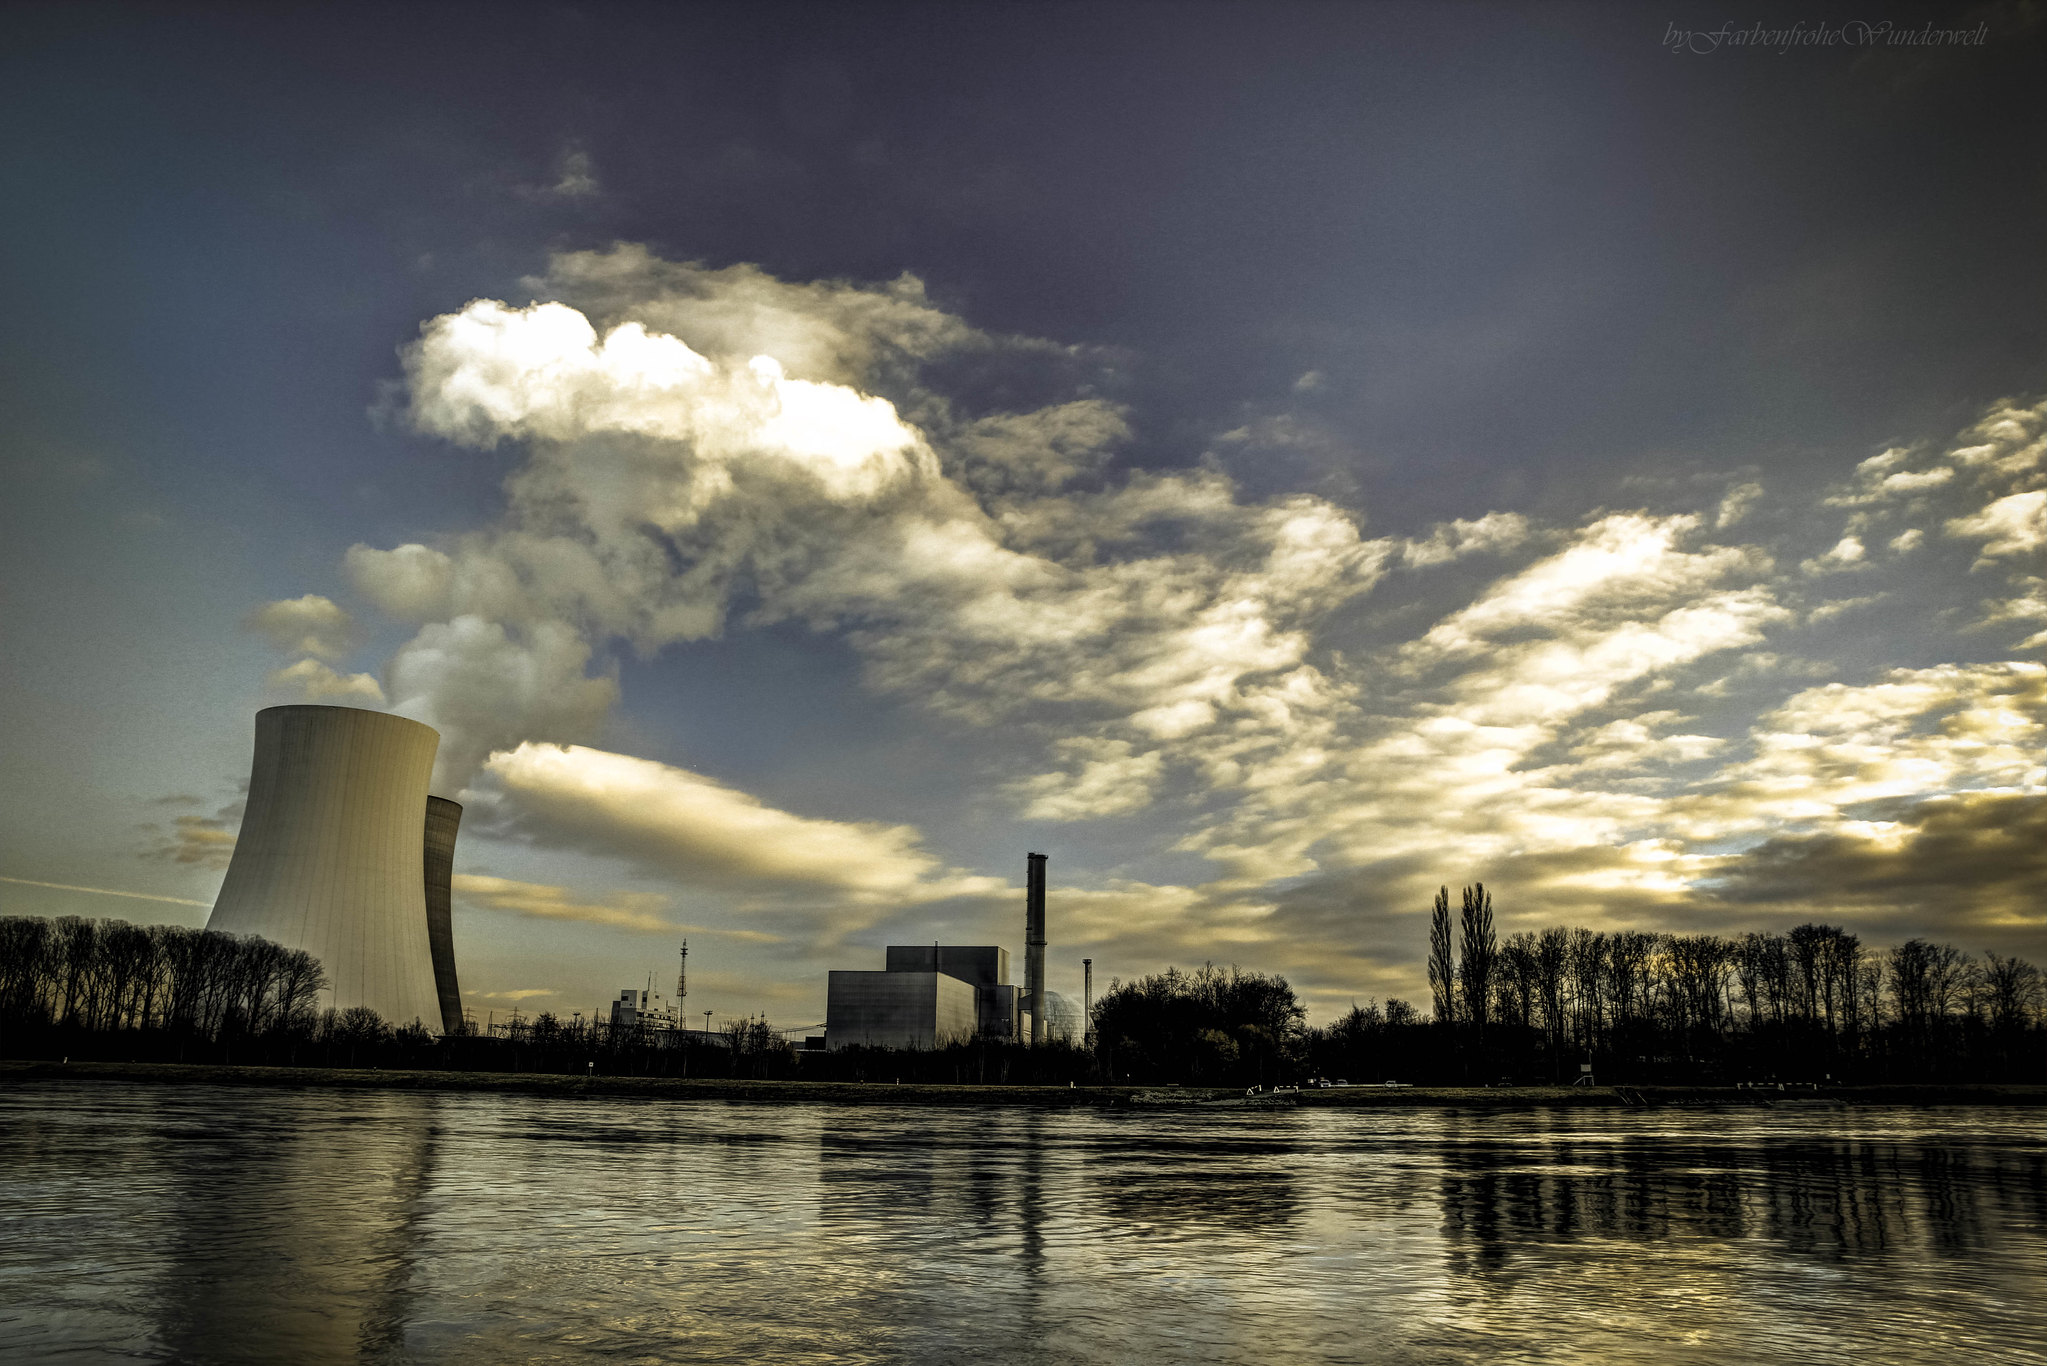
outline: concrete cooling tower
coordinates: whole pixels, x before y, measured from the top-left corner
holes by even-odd
[[[256,935],[315,955],[330,979],[327,1003],[341,1009],[368,1005],[392,1025],[444,1023],[426,896],[428,787],[439,740],[436,730],[407,718],[352,708],[292,704],[259,711],[246,816],[207,928],[242,935]],[[447,852],[451,860],[454,822],[445,823]],[[448,986],[454,982],[450,952]]]
[[[429,942],[443,1028],[446,1033],[457,1033],[463,1018],[453,947],[451,912],[451,882],[454,850],[463,808],[460,804],[441,797],[427,796],[424,832],[424,891]]]

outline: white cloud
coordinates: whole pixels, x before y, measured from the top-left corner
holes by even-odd
[[[785,621],[843,638],[859,655],[867,684],[975,728],[1010,724],[992,785],[1030,820],[1117,820],[1216,867],[1208,885],[1103,884],[1066,893],[1101,942],[1175,953],[1205,942],[1358,962],[1335,910],[1310,933],[1288,878],[1356,886],[1389,916],[1421,913],[1436,881],[1489,868],[1517,870],[1529,905],[1615,918],[1679,904],[1726,865],[1704,841],[1840,826],[1844,806],[1991,783],[2025,789],[2038,718],[2025,665],[1964,663],[1874,680],[1868,666],[1793,655],[1772,633],[1875,605],[1946,561],[1914,552],[1931,526],[1983,542],[1986,560],[2008,561],[2047,542],[2038,478],[2047,409],[2002,403],[1949,447],[1902,445],[1865,460],[1823,501],[1850,513],[1759,517],[1763,487],[1742,482],[1706,505],[1598,511],[1561,526],[1502,511],[1443,523],[1412,539],[1366,538],[1353,511],[1310,495],[1252,498],[1213,459],[1169,473],[1120,470],[1132,416],[1102,397],[1077,349],[986,335],[931,304],[919,282],[790,284],[746,266],[711,271],[628,248],[560,257],[523,309],[485,299],[427,324],[406,359],[411,415],[421,431],[472,445],[520,444],[502,519],[468,534],[347,556],[355,587],[386,614],[419,625],[384,677],[398,708],[447,732],[442,782],[469,780],[527,837],[610,855],[777,910],[801,902],[837,933],[909,906],[1006,896],[1005,883],[952,870],[906,824],[801,817],[689,771],[592,748],[617,693],[607,659]],[[945,390],[935,360],[1037,365],[1042,407],[990,413]],[[1229,454],[1337,437],[1271,419],[1224,438]],[[1990,620],[2036,620],[2033,581],[2019,575],[1989,606]],[[633,908],[536,884],[533,905]],[[1815,603],[1815,577],[1851,570],[1859,595]],[[1480,556],[1499,557],[1481,588],[1467,586]],[[1926,610],[1923,638],[1954,627]]]
[[[347,550],[344,565],[357,590],[372,600],[385,613],[402,621],[423,622],[451,613],[454,563],[448,555],[419,544],[406,544],[385,552],[358,543]]]
[[[1449,562],[1474,553],[1497,552],[1516,548],[1528,539],[1530,528],[1526,517],[1515,513],[1490,512],[1475,520],[1457,520],[1437,525],[1426,540],[1404,542],[1401,548],[1402,560],[1411,567],[1426,567]]]
[[[455,874],[451,880],[452,893],[462,904],[481,910],[512,913],[538,918],[579,922],[639,932],[669,934],[677,927],[664,915],[670,899],[657,893],[615,892],[600,901],[581,899],[563,887],[475,874]]]
[[[519,631],[467,614],[445,623],[429,623],[396,654],[389,668],[394,711],[437,727],[442,737],[436,768],[436,786],[444,792],[459,789],[492,750],[530,739],[571,743],[593,737],[617,697],[615,678],[585,676],[592,650],[579,634],[562,622],[543,620]]]
[[[1817,575],[1861,569],[1867,564],[1866,548],[1856,535],[1845,535],[1822,555],[1801,562],[1801,571],[1808,575]]]
[[[1161,774],[1163,756],[1158,752],[1137,753],[1129,741],[1077,738],[1062,741],[1059,748],[1075,766],[1075,771],[1041,774],[1018,783],[1018,795],[1026,801],[1023,814],[1030,820],[1069,821],[1119,814],[1147,806]]]
[[[1946,524],[1946,532],[1952,537],[1984,540],[1980,558],[1983,562],[2028,554],[2047,544],[2047,490],[2033,490],[2008,495],[1994,501],[1972,515],[1950,519]]]
[[[1889,596],[1886,592],[1829,601],[1814,607],[1807,615],[1808,624],[1818,624],[1881,602]]]
[[[1763,485],[1753,482],[1744,482],[1730,489],[1719,504],[1714,521],[1715,528],[1723,530],[1739,524],[1764,496]]]
[[[383,689],[374,676],[364,673],[343,675],[317,659],[308,658],[272,672],[266,679],[268,686],[287,692],[305,702],[316,703],[332,701],[366,703],[381,706],[385,700]]]
[[[918,833],[909,826],[806,818],[768,806],[759,799],[681,768],[583,747],[527,743],[490,757],[484,774],[523,828],[545,839],[619,855],[687,883],[753,888],[792,887],[825,891],[848,904],[902,903],[1001,891],[1005,882],[950,872],[921,847]]]
[[[280,652],[332,660],[346,654],[358,644],[360,633],[352,615],[324,596],[309,595],[267,603],[248,618],[247,626],[261,634]]]

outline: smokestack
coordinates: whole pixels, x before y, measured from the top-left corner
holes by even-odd
[[[1046,1025],[1044,1004],[1045,986],[1045,872],[1047,856],[1030,852],[1027,857],[1026,953],[1025,986],[1032,1018],[1030,1043],[1037,1046],[1044,1041]]]
[[[1083,1046],[1091,1051],[1094,1045],[1094,1028],[1092,1018],[1092,958],[1084,958],[1083,1011]]]

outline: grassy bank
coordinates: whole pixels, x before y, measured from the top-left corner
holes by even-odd
[[[213,1085],[490,1092],[570,1096],[625,1096],[685,1100],[852,1105],[965,1105],[1046,1108],[1163,1108],[1215,1104],[1234,1109],[1243,1106],[1242,1092],[1227,1089],[1135,1086],[1063,1087],[674,1079],[546,1074],[263,1067],[137,1063],[0,1061],[0,1086],[42,1079],[174,1085]],[[1399,1088],[1361,1087],[1302,1091],[1291,1100],[1303,1108],[1415,1107],[1514,1108],[1554,1107],[1595,1108],[1734,1106],[1835,1101],[1847,1105],[2047,1105],[2047,1087],[2008,1085],[1902,1085],[1841,1088],[1785,1093],[1716,1088],[1645,1087]],[[1289,1103],[1286,1096],[1257,1101],[1258,1108]]]

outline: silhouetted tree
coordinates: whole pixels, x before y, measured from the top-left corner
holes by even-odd
[[[1482,882],[1462,889],[1461,922],[1461,962],[1459,966],[1463,1013],[1477,1035],[1482,1036],[1488,1021],[1491,1003],[1490,996],[1497,951],[1494,928],[1492,899]]]
[[[1099,1046],[1116,1075],[1135,1079],[1213,1084],[1268,1083],[1295,1072],[1303,1060],[1305,1010],[1284,978],[1210,964],[1191,974],[1172,969],[1126,983],[1117,980],[1096,1004],[1094,1018]]]
[[[1455,1023],[1456,975],[1448,887],[1441,886],[1432,905],[1428,975],[1432,993],[1435,1019],[1446,1026]]]

